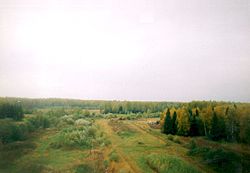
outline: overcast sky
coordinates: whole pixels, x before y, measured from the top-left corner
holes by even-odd
[[[0,96],[31,97],[53,97],[93,99],[140,100],[160,100],[175,101],[210,100],[250,101],[250,0],[244,0],[97,0],[0,0]]]

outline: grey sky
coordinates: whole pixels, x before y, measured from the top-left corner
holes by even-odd
[[[0,0],[0,96],[37,97],[60,97],[90,99],[148,100],[188,101],[193,100],[217,100],[250,101],[250,0],[156,0],[124,0],[74,0]]]

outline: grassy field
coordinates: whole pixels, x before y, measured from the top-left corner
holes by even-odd
[[[75,134],[80,135],[79,130],[75,132],[76,124],[67,125],[65,131],[65,127],[55,128],[50,128],[36,131],[31,135],[29,139],[21,142],[15,142],[8,145],[1,145],[0,162],[0,172],[5,173],[27,173],[40,172],[71,173],[97,172],[130,173],[163,173],[167,172],[172,173],[187,173],[210,172],[221,172],[221,170],[216,170],[210,165],[203,162],[201,155],[188,155],[190,150],[188,146],[193,139],[192,138],[166,135],[161,133],[159,129],[150,128],[147,122],[156,119],[121,120],[115,119],[99,119],[95,120],[91,126],[95,127],[93,131],[90,127],[87,132],[95,132],[95,137],[83,139],[83,142],[88,140],[92,141],[83,148],[77,143],[68,143],[58,144],[60,137]],[[245,158],[249,158],[249,147],[236,144],[219,143],[206,140],[203,138],[195,138],[197,145],[217,147],[221,147],[227,150],[240,152],[245,154]],[[239,171],[246,172],[240,166]],[[246,159],[246,166],[250,161]],[[80,128],[80,132],[86,130]]]

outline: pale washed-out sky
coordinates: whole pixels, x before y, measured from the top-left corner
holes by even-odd
[[[31,97],[53,97],[93,99],[144,100],[188,101],[193,100],[213,100],[250,101],[250,0],[122,0],[0,0],[0,96]]]

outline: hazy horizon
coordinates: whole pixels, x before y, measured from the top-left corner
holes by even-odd
[[[0,96],[34,98],[66,98],[94,100],[127,100],[150,101],[180,101],[205,100],[250,102],[250,2],[246,0],[235,1],[231,0],[206,0],[202,1],[194,0],[189,1],[179,0],[142,0],[128,1],[106,0],[102,1],[92,0],[81,1],[77,0],[51,1],[29,0],[0,0]]]

